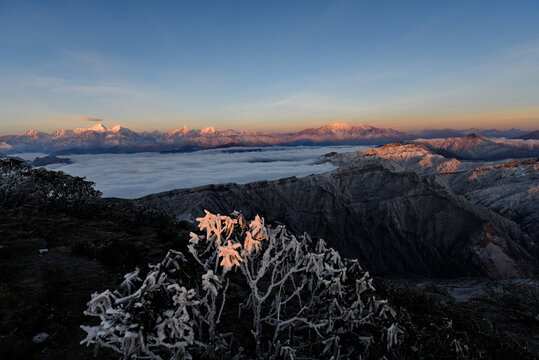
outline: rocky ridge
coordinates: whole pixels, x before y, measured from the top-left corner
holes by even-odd
[[[424,145],[406,144],[389,144],[385,146],[350,153],[336,154],[328,154],[320,161],[330,161],[340,166],[346,166],[369,167],[378,164],[397,172],[412,171],[419,175],[424,176],[455,194],[464,196],[470,201],[475,204],[486,207],[503,216],[515,222],[535,240],[539,235],[539,227],[535,224],[539,223],[539,158],[531,158],[523,160],[473,161],[460,160],[443,156],[427,149]]]
[[[473,204],[464,197],[458,196],[434,181],[410,171],[404,172],[391,171],[380,164],[370,166],[343,166],[334,171],[302,178],[288,178],[275,181],[258,182],[244,185],[226,184],[171,191],[147,196],[135,201],[142,206],[160,210],[176,216],[178,220],[191,220],[205,208],[226,214],[240,207],[248,214],[264,213],[269,220],[286,224],[298,232],[309,231],[314,235],[323,237],[341,252],[358,259],[375,274],[389,276],[426,275],[436,277],[453,277],[469,275],[478,275],[496,278],[526,276],[536,271],[538,252],[533,240],[516,223],[483,206]]]

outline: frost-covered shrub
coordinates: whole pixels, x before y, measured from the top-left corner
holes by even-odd
[[[376,298],[371,278],[356,261],[342,258],[338,252],[327,246],[323,240],[314,241],[306,234],[298,237],[288,232],[284,226],[269,226],[258,216],[248,223],[238,211],[230,216],[215,215],[206,211],[205,217],[197,219],[202,234],[191,233],[187,255],[171,250],[161,263],[151,267],[144,277],[139,269],[128,274],[118,290],[93,295],[85,315],[99,318],[99,325],[82,327],[87,333],[84,344],[110,348],[127,358],[154,359],[201,358],[257,358],[280,359],[323,358],[329,359],[390,356],[399,345],[403,331],[396,321],[395,312],[385,300]]]
[[[188,357],[187,347],[193,344],[195,323],[192,317],[199,316],[197,307],[199,303],[196,291],[180,285],[176,280],[179,267],[184,258],[180,253],[170,251],[160,264],[151,267],[143,282],[139,275],[139,270],[126,274],[119,290],[114,292],[106,291],[100,294],[93,294],[86,315],[98,317],[101,321],[100,326],[81,326],[89,334],[83,343],[98,341],[101,346],[110,348],[128,358],[135,358],[144,357],[154,359],[161,359],[160,355],[166,354],[168,358],[179,358]]]
[[[94,183],[87,181],[83,178],[70,176],[62,172],[50,171],[43,168],[33,168],[16,159],[0,156],[0,203],[6,206],[15,206],[27,204],[49,204],[55,207],[68,207],[84,203],[88,201],[97,199],[101,196],[100,192],[94,189]]]

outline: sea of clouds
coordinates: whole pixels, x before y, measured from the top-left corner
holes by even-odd
[[[356,151],[371,146],[308,146],[288,147],[284,147],[210,149],[186,153],[166,153],[100,154],[69,155],[74,164],[56,164],[45,166],[51,170],[60,170],[73,176],[83,176],[96,183],[96,188],[101,191],[105,197],[136,198],[150,194],[174,189],[194,187],[204,185],[234,182],[239,184],[263,180],[272,180],[292,176],[301,177],[332,170],[336,167],[328,163],[316,164],[317,160],[326,153]],[[15,155],[31,160],[44,154],[28,153]]]

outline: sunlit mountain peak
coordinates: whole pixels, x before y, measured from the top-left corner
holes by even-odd
[[[36,130],[29,130],[23,135],[27,136],[36,137],[38,136],[38,131]]]
[[[103,123],[99,123],[88,129],[87,130],[98,132],[104,132],[108,131],[107,127],[102,124]]]
[[[352,127],[352,126],[346,123],[336,123],[338,122],[325,126],[328,128],[335,129],[348,129]]]
[[[118,124],[114,126],[113,127],[108,129],[108,131],[117,132],[121,131],[122,129],[127,130],[129,129],[124,126],[119,124]]]
[[[200,134],[214,134],[216,132],[215,128],[211,127],[207,127],[203,129],[200,132]]]

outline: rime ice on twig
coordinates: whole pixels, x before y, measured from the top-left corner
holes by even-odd
[[[233,266],[239,266],[241,261],[243,261],[239,253],[236,249],[242,246],[239,244],[232,244],[229,239],[227,246],[219,246],[219,257],[223,258],[220,264],[225,267],[226,270],[230,270]]]
[[[82,327],[88,334],[82,343],[110,348],[128,358],[162,359],[169,358],[252,358],[285,359],[317,357],[339,359],[365,357],[376,347],[379,354],[389,354],[397,349],[404,332],[396,322],[396,312],[385,301],[376,297],[372,279],[355,260],[344,259],[322,240],[312,240],[307,234],[297,237],[288,232],[284,226],[268,226],[258,214],[252,222],[246,222],[241,213],[235,212],[231,217],[212,214],[206,210],[204,217],[198,218],[200,230],[205,231],[205,235],[190,233],[188,258],[172,250],[159,265],[152,266],[145,277],[137,270],[126,275],[120,289],[92,295],[86,314],[101,319],[100,325]],[[251,338],[231,332],[237,325],[252,327],[241,332],[253,334]],[[183,275],[185,265],[197,272]],[[232,282],[236,290],[232,293],[227,292]],[[247,325],[243,319],[251,319]]]

